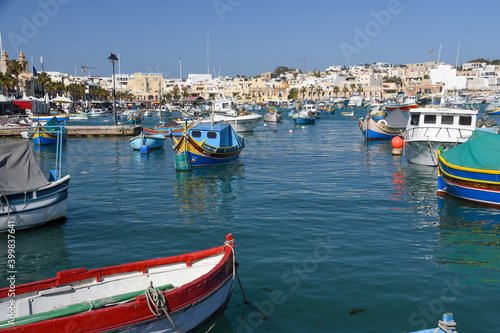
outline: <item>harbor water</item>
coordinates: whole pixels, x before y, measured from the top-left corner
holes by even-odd
[[[229,232],[234,235],[240,280],[248,305],[237,282],[224,315],[199,331],[215,332],[408,332],[435,327],[444,312],[453,312],[459,332],[498,332],[500,281],[500,210],[437,196],[437,168],[409,164],[404,156],[393,156],[390,141],[365,142],[355,119],[337,114],[323,116],[313,125],[297,126],[285,113],[282,123],[258,126],[254,133],[243,133],[246,146],[237,162],[224,166],[196,168],[189,172],[176,172],[169,138],[163,148],[144,155],[132,150],[127,137],[69,138],[63,147],[63,174],[71,175],[65,222],[16,233],[16,284],[54,277],[58,271],[82,267],[90,269],[179,254],[221,245]],[[46,173],[54,166],[55,147],[34,147],[35,156]],[[0,239],[1,287],[9,286],[7,270],[7,238],[3,235]],[[358,118],[367,114],[362,107],[354,112]],[[18,139],[1,139],[5,142]]]

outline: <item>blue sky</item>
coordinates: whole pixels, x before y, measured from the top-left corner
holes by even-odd
[[[145,72],[160,72],[167,76],[179,77],[179,58],[182,58],[182,70],[184,79],[188,73],[207,73],[207,30],[210,30],[210,73],[234,76],[238,74],[249,76],[273,70],[279,65],[304,69],[304,63],[297,60],[306,57],[307,70],[323,70],[331,65],[353,65],[365,63],[388,62],[395,64],[430,61],[432,56],[426,52],[434,49],[434,61],[438,58],[440,43],[442,47],[440,60],[452,64],[456,62],[458,42],[460,44],[459,63],[480,57],[495,59],[500,58],[499,27],[500,2],[488,0],[465,1],[395,0],[306,1],[238,0],[185,0],[181,1],[161,0],[155,1],[97,0],[0,0],[0,28],[3,46],[11,58],[16,58],[21,48],[30,62],[33,57],[35,67],[41,71],[40,56],[44,56],[44,69],[71,73],[81,75],[81,64],[97,67],[91,75],[110,76],[112,68],[107,59],[111,53],[120,54],[122,73]]]

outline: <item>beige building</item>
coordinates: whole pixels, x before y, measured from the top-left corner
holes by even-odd
[[[161,94],[165,93],[162,88],[163,77],[161,73],[134,73],[134,75],[129,78],[127,82],[127,89],[133,93],[136,97],[136,101],[144,102],[145,101],[149,101],[151,102],[159,100]]]

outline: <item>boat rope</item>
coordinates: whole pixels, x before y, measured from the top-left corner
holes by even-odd
[[[178,333],[183,333],[179,329],[174,323],[167,310],[166,305],[166,299],[164,293],[154,287],[151,280],[150,286],[146,289],[145,293],[148,306],[151,312],[157,317],[161,317],[162,313],[160,311],[161,309],[166,316],[169,320]],[[155,308],[153,310],[152,304]]]
[[[439,320],[438,323],[438,328],[435,329],[434,333],[437,333],[440,329],[446,333],[451,333],[456,332],[455,327],[456,329],[456,323],[454,320],[447,322],[445,322],[441,320]]]
[[[0,203],[2,211],[4,211],[4,207],[1,198],[3,196],[5,199],[7,207],[7,217],[5,225],[4,224],[3,228],[8,225],[10,216],[10,204],[8,200],[7,196],[4,195],[0,195]]]
[[[231,249],[233,256],[233,276],[232,278],[234,282],[234,277],[236,276],[238,282],[241,290],[244,301],[244,304],[249,304],[244,293],[241,282],[237,273],[236,267],[235,252],[234,247],[233,247],[229,245],[234,244],[234,238],[233,240],[227,241],[224,242],[224,245],[227,246]]]

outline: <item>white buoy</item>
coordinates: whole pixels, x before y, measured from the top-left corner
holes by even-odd
[[[291,129],[290,128],[289,133],[293,133],[293,130]]]
[[[302,126],[302,129],[305,129],[305,126]]]

